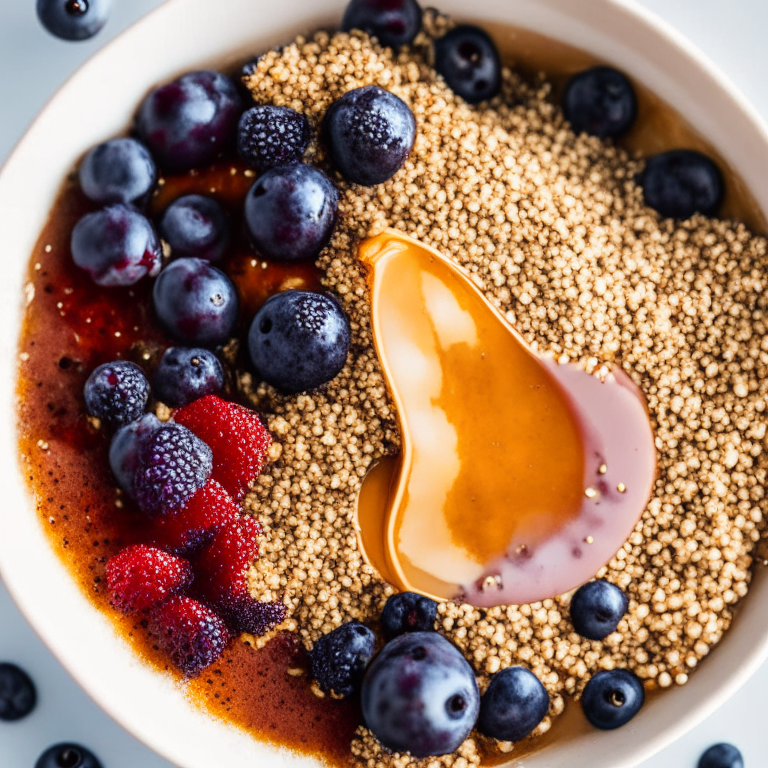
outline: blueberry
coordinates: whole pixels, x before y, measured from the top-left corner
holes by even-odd
[[[540,681],[530,670],[520,666],[504,669],[493,677],[481,701],[478,729],[486,736],[503,741],[517,742],[526,737],[541,723],[548,711],[550,702],[548,693]]]
[[[224,372],[221,364],[216,356],[208,350],[199,348],[190,348],[172,347],[165,352],[157,368],[153,382],[156,398],[173,408],[180,408],[206,395],[219,393],[224,385]]]
[[[330,106],[323,121],[323,133],[329,148],[332,162],[347,181],[367,186],[380,184],[390,179],[404,164],[412,149],[416,134],[416,121],[410,108],[397,96],[377,86],[366,86],[348,92]]]
[[[140,206],[146,203],[157,182],[157,170],[153,159],[147,148],[137,140],[129,138],[120,138],[98,145],[87,154],[80,167],[79,173],[80,185],[85,195],[92,201],[102,205],[113,203],[135,204]]]
[[[646,205],[654,209],[664,217],[687,220],[697,212],[711,217],[717,215],[724,196],[724,182],[721,172],[712,160],[699,152],[688,150],[673,150],[650,158],[638,179],[639,184],[643,190]]]
[[[473,729],[477,720],[480,703],[479,689],[472,669],[456,647],[439,634],[433,632],[402,635],[386,645],[366,671],[361,692],[363,716],[366,725],[386,748],[396,752],[408,753],[417,758],[445,755],[456,751]]]
[[[182,171],[207,164],[234,145],[238,121],[242,110],[242,101],[236,86],[230,79],[215,71],[196,71],[188,74],[151,92],[140,106],[136,121],[136,128],[140,137],[149,147],[164,169],[174,172]]]
[[[161,428],[162,422],[153,414],[148,414],[120,428],[113,437],[110,447],[109,456],[110,467],[119,485],[131,498],[135,498],[135,480],[139,465],[140,452],[149,439]]]
[[[631,128],[637,118],[637,98],[631,82],[622,72],[607,66],[598,66],[576,74],[567,83],[563,99],[563,107],[565,116],[576,133],[586,133],[602,138],[614,138],[622,135]]]
[[[445,80],[448,86],[459,96],[469,103],[474,104],[490,99],[497,95],[501,87],[501,59],[495,44],[489,35],[478,27],[470,25],[459,25],[435,41],[435,69]]]
[[[359,689],[365,670],[373,656],[375,651],[375,637],[372,631],[358,622],[350,622],[321,637],[315,645],[310,655],[311,675],[325,693],[333,693],[347,698]]]
[[[139,455],[138,468],[135,478],[135,495],[141,509],[151,517],[165,517],[177,513],[191,497],[206,484],[212,472],[212,452],[209,446],[187,428],[173,422],[168,422],[143,442]]]
[[[381,623],[384,636],[387,641],[391,640],[400,635],[410,632],[434,631],[437,614],[437,603],[429,598],[415,593],[406,592],[394,595],[388,599],[381,616]]]
[[[602,671],[595,675],[587,684],[582,695],[582,708],[589,722],[595,727],[602,730],[612,730],[624,726],[637,714],[643,705],[645,698],[643,683],[632,673],[621,668],[609,671]]]
[[[24,671],[14,664],[6,663],[0,663],[0,721],[16,721],[24,718],[30,714],[35,707],[37,699],[36,690],[31,678]]]
[[[248,192],[245,204],[245,220],[252,241],[262,255],[280,261],[291,261],[314,258],[329,242],[335,221],[338,203],[338,192],[332,181],[319,169],[305,165],[295,164],[275,168],[263,174]]]
[[[53,35],[59,38],[70,41],[79,41],[88,39],[96,35],[104,26],[107,22],[112,5],[112,0],[37,0],[37,11],[38,17],[44,28]]]
[[[628,599],[621,589],[603,579],[584,584],[572,597],[570,609],[571,619],[575,629],[581,636],[592,640],[601,641],[616,630],[620,621],[627,612],[628,608]]]
[[[150,393],[150,385],[142,369],[134,363],[120,360],[98,366],[91,374],[84,387],[84,394],[86,409],[89,414],[117,426],[127,424],[141,417],[147,404]]]
[[[123,204],[116,204],[82,217],[74,228],[71,239],[71,253],[76,265],[88,273],[96,284],[103,287],[116,287],[133,285],[147,275],[154,277],[161,268],[162,250],[159,238],[148,219],[133,208]]]
[[[291,290],[271,297],[254,318],[249,334],[248,342],[250,354],[255,370],[264,380],[287,394],[295,394],[313,389],[333,379],[345,365],[350,343],[350,326],[346,315],[336,300],[326,295]]]
[[[351,0],[344,14],[342,25],[344,31],[359,29],[376,38],[382,46],[397,49],[412,42],[420,30],[422,22],[422,10],[416,0]]]
[[[279,166],[300,161],[311,139],[311,128],[306,116],[290,108],[271,105],[259,105],[247,110],[240,119],[238,130],[238,152],[244,161],[259,172],[263,172]]]
[[[198,195],[188,195],[178,199],[169,206],[163,216],[159,226],[159,233],[171,248],[172,257],[194,257],[213,262],[221,259],[226,253],[231,242],[230,226],[226,213],[218,202],[211,198]]]
[[[182,258],[173,262],[164,269],[154,284],[153,301],[156,313],[164,327],[181,342],[206,346],[212,346],[226,342],[233,333],[238,318],[238,300],[234,285],[225,274],[202,259],[192,258]]]
[[[744,761],[741,753],[735,746],[726,743],[722,743],[710,747],[702,756],[698,764],[698,768],[744,768]]]
[[[101,764],[92,752],[77,744],[63,743],[50,747],[37,760],[34,768],[102,768]]]

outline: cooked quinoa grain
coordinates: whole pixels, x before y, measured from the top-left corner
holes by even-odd
[[[482,686],[498,670],[517,663],[530,667],[550,691],[553,704],[542,731],[564,710],[564,696],[577,694],[596,671],[624,667],[634,670],[651,688],[683,684],[730,626],[734,604],[747,593],[753,551],[763,531],[768,374],[767,300],[764,296],[766,242],[738,224],[698,217],[683,223],[662,220],[644,204],[634,180],[643,163],[595,138],[573,135],[543,80],[530,84],[506,70],[502,94],[490,104],[472,109],[452,94],[429,66],[425,34],[397,57],[358,35],[320,33],[262,57],[247,84],[256,102],[292,106],[318,124],[331,102],[352,88],[376,83],[403,98],[417,116],[418,138],[409,162],[389,182],[369,189],[341,181],[340,221],[332,241],[319,259],[326,287],[340,299],[351,320],[353,347],[344,371],[320,392],[288,398],[242,374],[240,387],[267,417],[278,447],[246,503],[265,528],[263,555],[250,574],[255,594],[284,598],[290,609],[289,624],[309,647],[319,636],[349,620],[374,621],[392,590],[361,557],[353,524],[354,504],[364,475],[377,458],[399,451],[397,418],[372,344],[368,288],[355,254],[360,241],[391,226],[434,246],[463,266],[533,348],[594,370],[605,362],[617,362],[646,393],[660,464],[653,496],[634,533],[599,574],[627,591],[631,607],[616,632],[600,643],[578,637],[568,619],[570,594],[531,605],[482,609],[451,603],[439,605],[439,627],[473,662]],[[351,749],[358,764],[405,766],[410,758],[387,755],[363,728]],[[470,739],[458,754],[423,764],[466,768],[479,762],[478,744]],[[322,149],[314,145],[309,160],[324,164]]]

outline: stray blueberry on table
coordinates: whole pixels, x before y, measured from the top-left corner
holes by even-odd
[[[416,122],[412,111],[404,101],[392,93],[377,86],[365,86],[348,92],[330,106],[323,121],[324,138],[329,147],[331,160],[336,168],[347,181],[366,186],[378,185],[390,179],[405,163],[413,147],[416,134]]]
[[[96,284],[103,287],[123,287],[133,285],[145,276],[155,277],[161,269],[162,249],[160,241],[150,221],[130,205],[116,204],[87,215],[80,219],[74,228],[71,239],[71,251],[73,260],[78,267],[88,273]]]
[[[637,117],[637,98],[631,82],[622,72],[607,66],[598,66],[576,74],[567,83],[563,99],[563,110],[575,133],[585,133],[602,138],[616,138],[627,132],[633,125]]]
[[[102,205],[121,203],[143,206],[147,201],[157,182],[157,170],[154,160],[146,147],[137,140],[130,138],[118,138],[99,145],[90,151],[83,160],[79,170],[80,185],[85,195],[92,201]]]
[[[447,85],[459,96],[469,103],[474,104],[490,99],[497,95],[501,87],[501,59],[495,44],[489,35],[478,27],[470,25],[459,25],[435,41],[435,69],[445,80]]]
[[[40,756],[35,764],[35,768],[102,768],[101,764],[91,751],[79,745],[70,743],[63,743],[52,746]]]
[[[96,35],[104,26],[108,20],[112,5],[112,0],[37,0],[37,15],[44,28],[53,35],[61,39],[69,41],[80,41],[89,39]]]
[[[165,211],[158,227],[159,233],[165,242],[170,246],[172,258],[183,257],[193,257],[212,262],[219,261],[226,253],[231,242],[230,225],[226,212],[217,201],[209,197],[194,194],[184,196],[174,201]]]
[[[638,182],[643,191],[646,205],[654,209],[663,217],[685,220],[698,213],[708,216],[716,216],[722,203],[725,190],[723,177],[719,169],[711,159],[701,153],[690,150],[674,150],[651,157],[647,160],[645,168],[638,178]]]
[[[480,705],[479,691],[473,670],[456,647],[436,632],[404,634],[386,645],[368,668],[363,681],[361,699],[364,722],[383,745],[394,752],[408,753],[417,758],[446,755],[456,751],[470,734],[476,723]]]
[[[505,669],[494,675],[481,701],[478,729],[486,736],[502,741],[516,742],[526,737],[542,722],[548,711],[550,703],[549,695],[541,682],[531,671],[523,667],[518,666]]]
[[[613,730],[623,726],[637,715],[644,703],[645,694],[642,682],[633,673],[623,669],[598,672],[587,684],[582,695],[582,708],[589,722],[595,727],[602,730]]]
[[[153,291],[153,300],[155,311],[161,323],[172,336],[184,343],[206,346],[214,346],[226,342],[231,336],[237,323],[239,307],[236,290],[233,283],[225,274],[205,260],[194,258],[181,258],[168,265],[157,278]]]
[[[744,761],[741,752],[733,745],[726,743],[721,743],[713,746],[706,750],[700,759],[697,768],[744,768]]]
[[[23,719],[34,710],[37,699],[36,689],[32,680],[26,672],[14,664],[8,663],[0,663],[0,721],[12,722]]]
[[[290,108],[271,105],[258,105],[246,111],[240,119],[238,130],[238,154],[251,167],[258,171],[263,172],[282,165],[300,161],[309,144],[312,133],[309,122],[304,115]]]
[[[136,129],[140,137],[153,153],[163,169],[172,172],[178,172],[201,166],[211,162],[224,152],[234,147],[238,122],[242,109],[242,101],[238,90],[231,79],[215,71],[204,70],[187,74],[172,82],[157,88],[148,95],[140,107],[136,119]]]
[[[275,295],[268,300],[254,318],[248,337],[249,352],[255,370],[261,378],[286,394],[295,394],[313,389],[333,379],[345,365],[350,344],[350,328],[348,319],[338,302],[330,296],[293,290]]]
[[[410,632],[417,632],[434,631],[437,617],[437,604],[434,600],[419,594],[406,592],[394,595],[389,598],[381,614],[381,621],[382,629],[385,639],[389,641],[400,635]]]
[[[325,693],[333,693],[345,697],[350,696],[359,689],[365,670],[375,653],[375,637],[372,631],[358,622],[349,622],[318,639],[310,655],[311,675]]]
[[[150,395],[150,385],[142,369],[132,362],[118,360],[98,367],[93,371],[86,382],[84,389],[85,404],[89,415],[103,420],[115,426],[120,426],[136,420],[143,414]]]
[[[416,0],[351,0],[345,12],[342,23],[342,30],[347,32],[353,29],[359,29],[376,38],[382,46],[397,49],[412,42],[421,29],[423,13],[420,6]]]
[[[173,408],[180,408],[206,395],[219,393],[224,385],[224,370],[219,360],[213,352],[200,348],[191,348],[173,347],[166,350],[158,366],[153,381],[155,395],[159,400]]]
[[[599,641],[603,640],[617,629],[619,623],[628,610],[628,599],[621,589],[604,580],[596,580],[582,586],[573,596],[571,600],[570,611],[571,619],[575,629],[584,638]]]
[[[245,218],[248,231],[254,246],[263,256],[284,262],[315,258],[328,243],[332,234],[338,208],[338,193],[335,185],[322,171],[311,166],[295,164],[271,169],[262,175],[248,192],[245,203]]]

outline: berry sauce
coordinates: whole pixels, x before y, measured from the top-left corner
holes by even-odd
[[[27,289],[28,305],[19,350],[21,357],[17,390],[21,464],[52,546],[80,586],[145,660],[167,673],[182,678],[156,646],[143,618],[119,615],[110,605],[106,587],[105,562],[126,546],[145,541],[147,520],[118,488],[107,461],[111,431],[99,427],[86,415],[82,389],[91,371],[99,365],[119,358],[131,360],[151,372],[172,340],[163,333],[152,313],[151,280],[126,288],[100,288],[71,262],[69,243],[72,229],[81,216],[96,209],[72,178],[65,184],[31,258]],[[190,696],[213,713],[265,740],[315,755],[334,764],[346,763],[359,712],[357,703],[321,700],[311,692],[307,676],[291,676],[288,671],[309,666],[299,639],[286,632],[258,650],[236,638],[221,657],[199,677],[186,684]],[[179,196],[194,193],[213,196],[228,209],[236,226],[237,246],[223,266],[243,295],[243,330],[263,301],[285,286],[319,291],[319,274],[313,264],[275,265],[262,260],[246,243],[239,211],[254,176],[239,164],[226,162],[204,170],[166,178],[152,202],[153,219]]]

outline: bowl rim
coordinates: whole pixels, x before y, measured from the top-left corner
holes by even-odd
[[[764,145],[768,147],[768,125],[742,92],[722,70],[692,42],[670,24],[634,0],[593,0],[595,5],[601,4],[619,10],[676,49],[733,101],[758,135]],[[659,752],[714,712],[742,686],[768,657],[768,630],[744,653],[733,673],[712,692],[698,699],[694,707],[679,717],[675,723],[646,741],[633,755],[620,758],[612,764],[612,768],[631,768]],[[94,687],[88,675],[64,652],[27,604],[24,586],[0,555],[0,576],[21,613],[52,654],[96,704],[136,738],[165,759],[185,767],[191,764],[187,759],[183,759],[165,744],[157,743],[133,723],[125,724],[113,700]],[[37,126],[53,105],[66,98],[71,87],[112,55],[116,48],[152,27],[159,18],[195,0],[167,0],[107,43],[76,70],[47,101],[0,167],[0,190],[9,171],[35,138],[34,133]],[[12,377],[15,383],[16,340],[3,345],[2,353],[9,347],[13,350]],[[280,751],[272,750],[275,764],[292,761]],[[569,0],[546,0],[551,6],[563,5]],[[12,413],[12,434],[16,434],[15,413]],[[26,265],[30,257],[25,254],[23,258]],[[18,304],[18,297],[13,297],[14,305]],[[762,206],[768,214],[768,204]],[[520,27],[530,26],[521,22]]]

